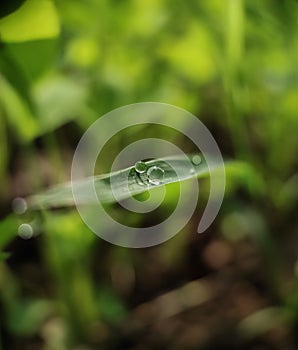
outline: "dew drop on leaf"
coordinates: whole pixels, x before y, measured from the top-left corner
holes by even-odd
[[[27,209],[27,203],[25,199],[20,197],[16,197],[12,202],[12,208],[15,214],[16,214],[20,215],[25,213]]]
[[[151,166],[147,171],[147,175],[149,183],[156,185],[158,185],[163,182],[164,177],[164,173],[165,173],[163,169],[157,166]]]
[[[194,165],[198,165],[200,164],[202,160],[200,156],[201,155],[194,155],[192,158],[192,162]]]
[[[34,233],[33,228],[30,224],[24,223],[25,224],[21,224],[18,229],[18,234],[21,238],[25,239],[29,239],[32,238]]]
[[[146,172],[147,168],[147,167],[146,163],[142,161],[138,161],[137,163],[136,161],[134,168],[135,166],[135,171],[140,174],[142,174]]]

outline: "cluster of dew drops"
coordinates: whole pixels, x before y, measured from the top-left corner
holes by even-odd
[[[135,163],[134,167],[135,173],[135,177],[138,184],[142,185],[146,185],[150,184],[155,185],[159,185],[163,183],[165,175],[165,170],[160,167],[156,165],[153,165],[148,167],[146,163],[143,161],[139,161]],[[201,156],[197,154],[193,156],[192,157],[191,161],[193,165],[198,165],[202,162]],[[192,168],[190,173],[194,174],[195,170]]]
[[[144,185],[150,184],[154,185],[158,185],[162,183],[164,179],[165,173],[164,169],[156,165],[148,167],[146,163],[142,161],[137,161],[134,166],[135,172],[136,172],[135,177],[139,185]]]

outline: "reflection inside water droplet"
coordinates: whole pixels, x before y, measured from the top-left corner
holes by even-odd
[[[142,161],[139,161],[135,163],[135,166],[134,166],[137,173],[142,174],[146,172],[147,168],[147,167],[146,163]]]
[[[20,197],[16,197],[12,202],[12,208],[15,214],[16,214],[20,215],[25,213],[27,209],[27,203],[25,199]]]
[[[151,166],[147,171],[148,180],[151,184],[158,185],[161,183],[162,183],[164,176],[164,170],[161,168],[157,166]]]
[[[32,238],[34,233],[33,228],[30,224],[21,224],[18,229],[18,234],[21,238],[25,239],[29,239]]]
[[[192,162],[194,165],[198,165],[200,164],[202,160],[200,155],[194,155],[192,158]]]

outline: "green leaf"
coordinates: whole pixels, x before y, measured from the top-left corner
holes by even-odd
[[[33,90],[33,95],[39,117],[40,133],[48,132],[57,128],[68,121],[73,119],[84,112],[85,101],[87,97],[86,87],[79,83],[71,79],[58,75],[51,75],[45,77],[36,83]]]
[[[33,117],[31,108],[27,101],[20,96],[17,92],[5,79],[0,77],[0,104],[4,111],[8,121],[9,126],[14,130],[21,141],[24,142],[31,140],[36,136],[38,129],[37,120]]]
[[[1,48],[1,56],[6,55],[6,60],[10,60],[10,65],[14,64],[14,69],[18,69],[18,72],[15,73],[16,76],[14,80],[10,80],[17,89],[20,82],[18,80],[20,73],[27,79],[31,81],[37,78],[45,71],[50,68],[54,61],[57,47],[57,40],[50,38],[51,39],[46,39],[22,42],[18,42],[8,43],[3,44]],[[6,70],[3,70],[3,74],[7,75]]]
[[[105,286],[101,286],[100,292],[98,296],[98,300],[99,308],[101,312],[101,317],[107,322],[111,322],[112,324],[116,324],[123,320],[126,315],[126,311],[122,301],[114,292],[113,290]]]
[[[13,238],[17,236],[18,226],[18,222],[15,215],[10,215],[0,222],[0,250],[2,250]],[[3,256],[0,256],[0,260],[2,260]],[[5,254],[7,253],[3,253],[1,254]]]
[[[227,179],[226,186],[226,192],[231,192],[236,189],[241,185],[245,187],[252,195],[259,195],[260,193],[264,193],[264,182],[261,176],[257,170],[250,164],[242,161],[232,161],[234,162],[229,162],[225,168],[226,170],[226,175]]]
[[[147,161],[146,163],[147,169],[150,167],[158,167],[164,170],[164,176],[162,182],[155,184],[149,182],[143,183],[138,178],[134,167],[130,167],[125,169],[107,174],[90,177],[81,180],[73,181],[72,187],[70,183],[61,184],[41,193],[28,198],[28,203],[29,207],[37,209],[38,208],[61,207],[74,205],[73,188],[77,194],[76,203],[92,203],[94,198],[89,189],[91,184],[94,182],[94,187],[99,198],[102,203],[113,203],[164,185],[185,180],[192,178],[201,178],[209,176],[209,167],[211,172],[222,165],[215,162],[207,165],[204,159],[199,165],[192,165],[191,160],[193,156],[190,154],[189,159],[182,156],[169,157]],[[113,190],[110,184],[113,183]]]
[[[0,33],[1,41],[8,42],[17,42],[41,39],[57,37],[59,33],[59,21],[54,4],[52,0],[27,0],[23,2],[22,6],[18,7],[15,11],[0,19]]]
[[[53,308],[53,304],[50,300],[39,299],[37,300],[23,300],[19,303],[16,303],[9,313],[8,326],[12,332],[16,334],[29,335],[35,334],[39,329],[42,324],[49,316],[52,312]]]
[[[22,69],[18,64],[15,59],[16,58],[9,49],[9,44],[2,44],[0,47],[0,67],[1,75],[9,82],[11,86],[13,86],[17,93],[31,106],[32,102],[29,94],[30,88],[29,82],[25,74]],[[19,59],[21,60],[22,54]]]

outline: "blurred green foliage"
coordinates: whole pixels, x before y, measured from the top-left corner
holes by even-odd
[[[214,135],[225,157],[238,160],[227,166],[227,188],[225,202],[217,221],[207,234],[218,239],[236,252],[243,242],[250,242],[261,258],[257,270],[262,272],[263,290],[269,304],[279,308],[273,310],[260,307],[246,319],[237,319],[253,338],[259,336],[260,328],[255,326],[266,322],[282,309],[278,324],[295,334],[298,317],[297,247],[298,149],[298,8],[296,0],[205,0],[141,0],[118,1],[114,0],[59,1],[43,0],[26,0],[0,4],[0,180],[1,202],[0,249],[5,251],[0,255],[1,327],[5,349],[73,349],[83,343],[87,349],[99,349],[102,344],[107,344],[105,348],[118,348],[111,340],[114,327],[120,327],[135,305],[134,298],[139,302],[152,298],[166,290],[191,280],[190,274],[183,277],[177,273],[177,282],[169,286],[161,284],[154,292],[146,294],[146,286],[178,271],[186,272],[190,245],[201,245],[202,239],[193,242],[188,233],[194,231],[195,221],[175,238],[161,246],[142,253],[108,246],[86,228],[75,211],[66,210],[41,213],[36,225],[43,234],[34,238],[36,247],[30,246],[36,256],[31,260],[24,251],[29,242],[16,238],[18,227],[22,220],[37,220],[31,217],[18,218],[10,213],[10,201],[14,196],[32,193],[47,185],[68,179],[70,163],[76,142],[89,125],[104,113],[122,105],[144,101],[157,101],[177,105],[200,117]],[[128,132],[114,142],[105,156],[106,164],[126,144],[134,140],[135,135]],[[184,140],[175,135],[157,129],[156,133],[165,139],[170,138],[182,147]],[[117,216],[128,223],[137,220],[114,208]],[[15,270],[14,259],[18,254],[25,256],[19,265],[26,271]],[[149,283],[143,279],[147,264],[151,265]],[[202,194],[208,198],[208,183],[202,182]],[[212,275],[208,267],[205,273],[198,271],[192,276]],[[42,345],[33,343],[36,336],[42,338]],[[298,345],[292,345],[278,348],[295,349]],[[145,296],[138,298],[132,289]],[[225,276],[223,270],[218,270],[218,276]],[[209,266],[216,266],[214,257]],[[197,348],[207,349],[208,343]]]

